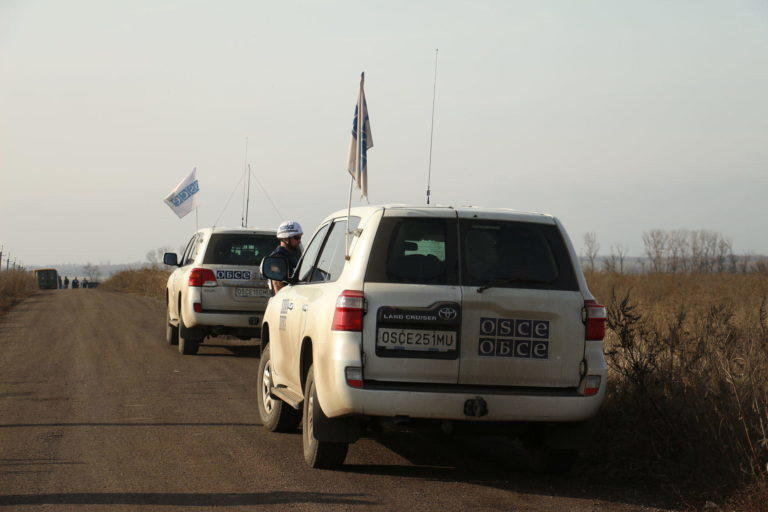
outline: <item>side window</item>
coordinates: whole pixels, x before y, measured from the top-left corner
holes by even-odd
[[[295,272],[295,274],[300,282],[307,281],[316,260],[324,239],[329,229],[330,224],[327,224],[319,229],[308,246]]]
[[[346,218],[334,221],[333,226],[316,264],[315,269],[309,280],[311,282],[327,282],[336,281],[339,277],[344,267],[345,261],[345,252],[347,223]],[[360,221],[360,217],[350,217],[349,229],[352,230],[356,229]]]
[[[189,263],[194,262],[203,245],[204,239],[203,235],[198,235],[196,240],[193,244],[190,254],[189,259]]]
[[[182,266],[185,266],[191,263],[188,257],[192,249],[195,239],[196,241],[197,234],[191,238],[186,247],[180,259],[181,263],[182,261]]]

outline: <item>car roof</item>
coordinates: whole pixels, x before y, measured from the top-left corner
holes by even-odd
[[[214,233],[219,234],[250,234],[263,235],[276,236],[276,230],[270,229],[235,227],[209,227],[200,229],[196,232],[203,234],[210,234]]]
[[[555,224],[556,220],[552,215],[534,212],[527,212],[504,208],[486,208],[475,206],[462,206],[458,207],[438,205],[433,206],[398,204],[384,204],[380,205],[368,205],[351,208],[351,215],[365,218],[379,210],[407,210],[413,213],[417,213],[422,211],[426,214],[433,212],[452,210],[458,212],[459,217],[475,217],[482,218],[551,224]],[[324,219],[323,223],[329,220],[347,215],[347,208],[335,212]]]

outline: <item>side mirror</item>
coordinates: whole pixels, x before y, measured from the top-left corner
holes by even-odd
[[[286,258],[278,256],[273,256],[264,258],[261,264],[261,272],[262,276],[273,281],[282,282],[288,281],[288,262]]]
[[[163,263],[166,265],[173,266],[178,266],[178,257],[176,253],[164,253],[163,259]]]

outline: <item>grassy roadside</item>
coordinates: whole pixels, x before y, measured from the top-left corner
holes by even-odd
[[[651,482],[695,504],[707,500],[729,501],[731,510],[768,510],[768,278],[767,274],[629,275],[594,273],[586,275],[592,292],[608,309],[608,331],[605,350],[610,369],[607,399],[597,421],[598,430],[589,457],[599,471],[621,480]]]
[[[8,310],[19,300],[32,294],[37,290],[37,284],[34,275],[30,272],[19,270],[10,270],[0,272],[0,313]]]
[[[115,291],[136,293],[164,300],[167,280],[171,272],[167,270],[157,267],[147,267],[149,268],[132,269],[119,272],[113,275],[99,287]]]

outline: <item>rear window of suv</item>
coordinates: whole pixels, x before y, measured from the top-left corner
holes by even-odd
[[[458,285],[458,267],[456,257],[456,230],[455,219],[418,218],[410,217],[399,218],[395,217],[385,217],[380,222],[372,250],[366,275],[366,280],[372,282]]]
[[[403,217],[386,217],[381,220],[373,246],[366,275],[366,281],[372,282],[452,285],[552,289],[578,291],[578,285],[567,248],[557,226],[524,222],[475,219],[468,220]]]
[[[537,223],[476,219],[468,220],[462,219],[459,223],[461,245],[462,277],[462,286],[490,286],[568,290],[577,291],[578,286],[567,249],[557,226]]]
[[[268,235],[238,234],[222,234],[212,234],[202,263],[207,264],[219,264],[253,266],[258,266],[264,257],[270,254],[277,247],[277,242],[274,236]]]

